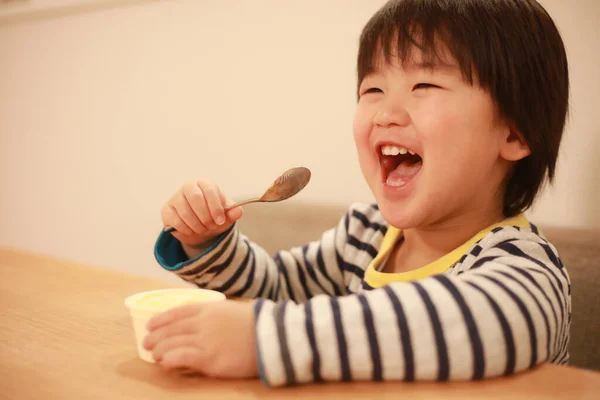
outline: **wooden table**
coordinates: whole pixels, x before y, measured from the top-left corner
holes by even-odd
[[[477,382],[449,383],[360,383],[311,385],[274,389],[263,386],[258,380],[234,381],[218,380],[167,373],[158,367],[138,359],[129,315],[123,305],[125,296],[141,291],[176,286],[159,281],[127,275],[113,271],[10,250],[0,250],[0,399],[110,399],[246,399],[301,398],[354,399],[358,398],[381,399],[395,398],[416,399],[510,398],[514,399],[600,399],[600,373],[546,364],[532,371],[510,377]],[[156,264],[147,268],[159,268]]]

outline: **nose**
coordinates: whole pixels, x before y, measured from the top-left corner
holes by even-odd
[[[401,126],[406,126],[410,123],[410,118],[409,114],[405,108],[401,105],[399,101],[392,101],[391,99],[382,104],[381,108],[377,111],[373,119],[373,124],[377,126],[384,127],[389,127],[394,125]]]

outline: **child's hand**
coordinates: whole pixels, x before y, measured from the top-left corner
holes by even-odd
[[[169,310],[154,317],[148,323],[149,334],[144,341],[144,348],[151,350],[157,363],[167,369],[186,368],[212,377],[227,378],[252,378],[258,376],[255,329],[253,308],[254,302],[223,301],[215,303],[202,303],[186,305]]]
[[[188,253],[189,248],[200,249],[207,246],[216,237],[230,228],[232,224],[242,216],[242,207],[236,207],[225,213],[224,206],[233,203],[224,196],[218,186],[211,182],[203,180],[185,183],[162,208],[161,214],[163,225],[176,228],[171,234],[181,242]]]

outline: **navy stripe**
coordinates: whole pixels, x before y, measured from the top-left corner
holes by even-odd
[[[321,289],[323,293],[330,293],[330,291],[325,288],[321,283],[316,274],[316,270],[312,263],[308,260],[307,254],[309,246],[305,244],[302,248],[302,254],[305,267],[308,274],[313,280]],[[319,248],[322,246],[318,246]]]
[[[470,252],[471,255],[475,256],[475,257],[479,255],[482,250],[482,247],[479,245],[475,245],[471,251]]]
[[[360,250],[365,251],[372,257],[370,258],[374,258],[377,256],[378,252],[373,246],[368,243],[366,243],[362,242],[353,236],[349,234],[348,233],[347,239],[347,243],[352,246]]]
[[[268,381],[264,372],[265,371],[261,355],[260,347],[260,343],[257,339],[256,343],[257,359],[260,379],[268,384]],[[266,300],[260,298],[255,301],[254,307],[254,322],[255,326],[258,326],[258,318]]]
[[[321,382],[323,381],[320,370],[321,368],[321,358],[316,344],[316,340],[313,323],[312,302],[307,302],[304,307],[305,311],[305,323],[306,331],[307,335],[313,358],[312,373],[313,371],[313,380],[316,382]]]
[[[563,335],[564,318],[565,318],[564,314],[564,310],[563,308],[565,304],[566,300],[562,298],[553,284],[549,276],[544,272],[534,269],[526,268],[527,271],[542,276],[547,280],[557,302],[561,317],[560,318],[560,325],[557,321],[558,333],[557,337],[562,337]]]
[[[274,297],[270,295],[269,298],[280,300],[280,291],[282,283],[280,278],[279,280],[278,278],[277,283],[273,288],[275,289]]]
[[[498,286],[502,288],[513,300],[518,307],[526,322],[528,328],[530,339],[531,357],[530,364],[530,368],[533,368],[535,366],[537,359],[537,338],[534,324],[531,316],[529,312],[524,304],[519,297],[514,294],[504,283],[493,277],[485,275],[481,275],[482,278],[485,278],[493,282]]]
[[[230,235],[218,251],[206,261],[194,268],[190,270],[182,272],[178,274],[182,276],[187,276],[199,274],[201,272],[210,265],[214,263],[225,251],[227,251],[233,239],[236,235],[234,234]],[[208,272],[213,272],[218,265],[212,267]],[[226,262],[219,265],[224,267],[224,266],[228,265],[226,260]],[[237,246],[236,245],[233,249],[234,254]],[[233,259],[229,255],[228,260]]]
[[[305,296],[306,299],[310,299],[312,297],[312,293],[311,292],[308,288],[306,277],[306,276],[302,267],[297,259],[293,258],[296,266],[296,269],[298,273],[298,278],[304,292]]]
[[[501,256],[487,256],[476,260],[474,264],[469,268],[469,270],[473,270],[478,268],[482,266],[486,263],[495,261],[496,259],[500,257]]]
[[[206,273],[209,274],[214,274],[213,278],[217,276],[222,272],[228,267],[232,264],[231,263],[241,246],[234,246],[232,252],[227,257],[225,261],[219,264],[217,264],[207,269]]]
[[[330,300],[334,321],[334,325],[336,333],[338,344],[338,351],[340,359],[341,375],[342,381],[351,381],[352,378],[350,368],[348,354],[347,344],[345,336],[343,329],[341,318],[341,314],[339,304],[336,298],[331,297]]]
[[[561,292],[563,291],[562,283],[558,277],[550,270],[547,265],[540,261],[532,257],[524,252],[519,248],[515,245],[510,243],[506,243],[496,247],[498,247],[512,255],[519,257],[521,257],[533,262],[539,266],[546,270],[554,277]]]
[[[368,338],[369,345],[373,370],[372,380],[376,381],[380,381],[383,379],[382,372],[382,364],[378,341],[373,318],[372,312],[367,299],[364,295],[359,295],[358,299],[362,306],[364,322]]]
[[[433,277],[449,291],[459,307],[462,313],[467,329],[471,345],[473,358],[473,372],[472,379],[477,380],[482,379],[485,374],[485,362],[484,351],[479,332],[472,313],[464,298],[455,285],[450,280],[446,275],[437,275]]]
[[[444,381],[448,380],[450,372],[449,369],[449,363],[447,347],[443,334],[441,323],[436,308],[427,292],[419,282],[412,282],[413,287],[414,286],[421,297],[426,308],[432,325],[438,358],[437,362],[438,364],[438,375],[437,379],[440,381]]]
[[[281,280],[281,276],[285,282],[288,289],[288,295],[290,299],[295,301],[296,299],[294,295],[287,271],[287,267],[283,262],[280,256],[280,253],[277,253],[274,257],[274,261],[276,262]],[[276,294],[276,298],[279,298],[280,293],[281,281],[280,284],[277,288]]]
[[[531,223],[529,224],[531,229],[533,233],[539,236],[539,229],[533,224]]]
[[[546,358],[549,358],[551,353],[550,349],[550,345],[551,337],[549,323],[547,315],[543,309],[540,303],[535,295],[521,282],[513,276],[503,271],[498,271],[499,273],[518,284],[520,286],[529,294],[534,301],[537,307],[543,318],[545,324],[545,328],[547,341],[546,346],[547,354]]]
[[[505,244],[499,247],[506,251],[510,254],[520,257],[524,258],[534,263],[539,266],[546,271],[549,275],[553,277],[556,283],[559,288],[561,293],[564,293],[562,282],[560,280],[548,266],[542,262],[530,256],[514,245],[512,244]],[[567,308],[567,299],[559,295],[556,289],[551,282],[550,285],[560,303],[561,321],[564,321],[564,312],[563,308]],[[559,332],[559,337],[564,334],[563,328]]]
[[[361,268],[355,265],[346,262],[345,264],[344,262],[344,270],[353,274],[362,280],[364,277],[365,271]]]
[[[345,229],[346,234],[350,233],[349,232],[349,214],[346,214],[344,217],[344,221],[343,221]]]
[[[565,270],[565,267],[560,259],[555,254],[547,243],[538,243],[546,253],[547,257],[551,261],[561,274],[563,278],[567,281],[568,281],[567,276],[567,274]]]
[[[253,250],[249,245],[248,249],[248,253],[250,256],[251,262],[250,271],[247,278],[246,282],[242,288],[232,294],[235,297],[239,297],[247,291],[251,286],[254,282],[254,279],[256,267],[256,262],[255,255]],[[245,261],[239,269],[246,269],[246,263]]]
[[[280,348],[281,357],[285,372],[287,385],[291,385],[296,382],[295,371],[291,359],[287,339],[284,320],[285,316],[285,312],[288,302],[284,302],[274,307],[273,311]]]
[[[510,326],[500,307],[490,295],[478,285],[472,282],[466,282],[467,284],[483,294],[497,317],[504,336],[506,351],[506,365],[504,375],[510,375],[514,373],[516,362],[516,353],[514,339]]]
[[[557,333],[560,329],[558,318],[556,311],[549,297],[537,281],[533,278],[531,274],[521,268],[509,265],[510,268],[523,276],[537,288],[546,300],[552,312],[554,318],[556,331]],[[554,347],[556,347],[556,342]],[[560,304],[560,301],[557,302]]]
[[[225,292],[234,284],[235,284],[241,275],[245,270],[245,267],[248,262],[250,254],[250,250],[248,245],[248,250],[245,257],[240,266],[236,269],[234,273],[224,284],[217,288],[215,288],[216,291]]]
[[[263,297],[264,297],[263,294],[266,288],[269,281],[269,270],[268,268],[264,268],[264,277],[260,287],[258,291],[254,297],[258,298]],[[269,298],[272,293],[273,288],[272,286]]]
[[[317,261],[317,265],[319,269],[323,275],[331,284],[333,288],[334,292],[333,294],[336,296],[341,296],[342,292],[338,286],[338,284],[328,275],[326,267],[323,259],[322,250],[322,246],[318,246],[317,257],[316,256]]]
[[[399,335],[399,339],[401,344],[405,363],[405,372],[404,381],[415,381],[415,376],[414,355],[413,353],[411,337],[404,309],[398,298],[390,286],[384,286],[383,289],[388,296],[393,307],[397,319]]]
[[[563,272],[564,266],[561,261],[547,243],[538,243],[543,249],[551,262],[558,268],[566,279],[565,273]]]
[[[361,283],[362,288],[366,290],[370,290],[369,291],[374,289],[375,288],[371,286],[365,281],[367,280],[363,280]]]
[[[343,275],[343,271],[345,270],[345,264],[346,264],[344,260],[336,249],[335,251],[336,261],[339,269],[342,273]]]
[[[511,243],[516,241],[520,241],[522,239],[516,238],[509,238],[511,239],[506,239],[494,245],[494,247],[497,247],[503,244],[507,243]]]
[[[356,210],[353,210],[351,214],[352,216],[360,221],[364,227],[368,229],[372,229],[380,232],[385,235],[387,231],[387,227],[383,225],[374,222],[370,222],[368,218],[363,214]]]
[[[260,298],[256,300],[254,310],[255,318],[255,322],[257,321],[260,311],[261,311],[265,301],[265,299],[262,299]]]

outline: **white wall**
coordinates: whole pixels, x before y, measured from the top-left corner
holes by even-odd
[[[344,0],[175,0],[167,1],[130,1],[126,7],[101,7],[0,22],[0,245],[31,250],[169,280],[156,264],[151,250],[161,226],[159,212],[162,203],[186,180],[205,176],[219,183],[232,199],[258,194],[282,171],[294,165],[305,165],[313,171],[312,183],[294,200],[338,204],[372,200],[359,169],[352,140],[351,125],[354,104],[356,44],[361,27],[384,1]],[[557,21],[569,50],[572,82],[571,117],[560,160],[556,188],[546,192],[531,216],[538,224],[600,227],[600,213],[596,205],[600,192],[600,127],[594,118],[600,108],[600,76],[597,22],[600,18],[600,2],[593,0],[547,0],[542,2]]]

